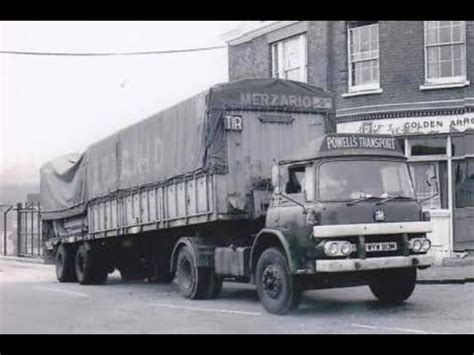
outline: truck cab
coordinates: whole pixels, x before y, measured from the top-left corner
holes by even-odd
[[[281,309],[295,307],[290,304],[298,301],[299,293],[308,289],[351,286],[367,284],[378,299],[383,302],[393,303],[402,302],[410,296],[414,289],[416,281],[416,269],[429,267],[434,260],[427,254],[432,244],[426,236],[432,229],[429,215],[423,211],[420,202],[416,200],[409,169],[401,147],[394,137],[357,134],[327,134],[313,141],[308,147],[273,167],[272,178],[274,189],[271,203],[267,212],[265,230],[260,233],[278,233],[285,240],[282,252],[287,258],[289,271],[293,276],[289,283],[294,295],[294,300],[283,298]],[[279,268],[278,263],[267,262],[265,267],[259,267],[260,259],[256,266],[255,280],[264,306],[271,311],[277,310],[276,301],[286,286],[282,276],[284,270]],[[273,260],[279,259],[273,254]]]

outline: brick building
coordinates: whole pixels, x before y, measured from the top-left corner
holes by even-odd
[[[435,228],[430,237],[434,243],[433,251],[438,258],[451,257],[457,252],[474,253],[474,84],[469,83],[474,79],[474,21],[258,21],[224,35],[229,47],[229,80],[257,77],[277,77],[301,81],[324,88],[334,93],[337,111],[335,124],[337,131],[393,134],[399,137],[409,160],[417,197],[423,200],[424,208],[430,211]]]

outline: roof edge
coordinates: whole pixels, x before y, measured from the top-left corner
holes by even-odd
[[[238,28],[225,33],[221,36],[226,42],[230,46],[238,45],[252,40],[263,35],[291,25],[302,21],[272,21],[272,22],[265,24],[249,29],[240,29]]]

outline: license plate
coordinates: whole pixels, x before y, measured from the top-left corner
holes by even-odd
[[[366,251],[369,252],[377,252],[390,251],[397,250],[397,243],[395,242],[381,242],[377,243],[367,243],[366,246]]]

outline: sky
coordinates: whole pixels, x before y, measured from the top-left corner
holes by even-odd
[[[83,151],[92,143],[120,129],[149,116],[205,89],[214,84],[228,81],[227,48],[217,50],[189,53],[135,56],[97,57],[75,57],[25,56],[0,54],[0,184],[39,183],[39,169],[46,161],[63,154]],[[154,22],[0,22],[0,50],[55,52],[121,52],[181,49],[225,45],[221,35],[243,24],[239,21],[158,21]]]

